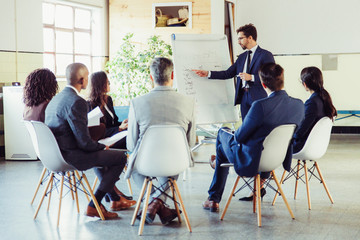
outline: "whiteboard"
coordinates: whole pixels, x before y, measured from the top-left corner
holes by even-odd
[[[197,76],[191,69],[196,69],[220,71],[225,70],[231,65],[227,39],[225,35],[217,34],[172,34],[172,43],[174,67],[174,85],[180,93],[194,97],[196,102],[196,124],[207,124],[235,122],[239,120],[238,109],[234,105],[235,90],[233,79],[223,80],[215,80]]]
[[[252,23],[256,26],[258,34],[258,42],[261,47],[270,51],[274,54],[312,54],[335,53],[360,53],[360,19],[359,14],[360,4],[359,0],[332,1],[326,0],[238,0],[237,15],[237,27],[241,26],[248,23]]]

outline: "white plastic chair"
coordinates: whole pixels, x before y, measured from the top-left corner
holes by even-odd
[[[286,125],[282,125],[275,128],[270,133],[265,139],[263,143],[263,149],[261,155],[258,172],[255,177],[255,184],[256,184],[253,201],[253,211],[256,212],[256,205],[258,205],[258,210],[257,214],[258,222],[258,226],[261,227],[261,216],[260,181],[260,172],[271,172],[272,179],[274,180],[289,212],[293,220],[295,218],[276,176],[274,170],[281,165],[285,158],[287,151],[289,145],[295,129],[296,125],[294,124],[288,124]],[[220,219],[223,220],[239,181],[243,177],[238,176],[227,201],[223,212]],[[226,164],[227,166],[230,164]]]
[[[85,193],[89,192],[101,219],[105,219],[102,213],[99,205],[94,196],[89,183],[85,174],[83,172],[81,177],[74,167],[68,164],[63,158],[55,138],[51,131],[43,122],[33,121],[24,121],[26,127],[30,135],[36,154],[46,169],[51,172],[49,179],[33,219],[36,218],[50,185],[48,209],[50,202],[53,184],[56,179],[54,176],[56,174],[60,175],[61,179],[60,188],[59,204],[57,226],[59,225],[60,214],[64,181],[65,177],[69,185],[70,191],[75,193],[78,214],[79,212],[79,207],[77,191],[77,185],[81,184]],[[82,182],[83,178],[87,186],[85,187]],[[76,183],[75,173],[78,179]]]
[[[285,170],[283,174],[280,183],[282,183],[286,180],[292,176],[296,176],[294,199],[296,199],[298,184],[298,180],[302,177],[299,173],[302,168],[304,169],[308,203],[309,210],[311,210],[311,203],[309,185],[309,180],[308,171],[313,176],[320,180],[323,185],[328,196],[333,205],[334,202],[328,189],[322,174],[316,160],[320,159],[326,152],[330,141],[331,132],[333,124],[332,120],[328,117],[323,117],[315,124],[308,137],[302,149],[297,153],[293,154],[293,158],[297,159],[297,165],[293,168],[291,170],[287,177],[285,179]],[[312,167],[310,168],[307,167],[306,161],[313,161],[314,163]],[[318,178],[314,173],[316,167],[316,169],[320,178]],[[273,201],[274,206],[277,196],[276,194]],[[303,163],[301,165],[301,159]]]
[[[176,180],[170,177],[184,172],[189,166],[191,160],[188,142],[184,131],[182,127],[178,125],[155,125],[149,127],[145,133],[142,140],[136,157],[135,166],[138,172],[146,177],[132,218],[131,225],[134,225],[146,187],[147,187],[145,200],[143,206],[138,235],[142,234],[152,186],[152,180],[157,177],[168,177],[175,207],[178,215],[179,222],[181,222],[181,218],[176,196],[177,194],[179,200],[181,209],[184,216],[187,227],[190,233],[192,231],[187,214]]]

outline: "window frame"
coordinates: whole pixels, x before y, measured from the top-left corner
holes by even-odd
[[[57,79],[64,79],[66,78],[65,74],[63,75],[58,74],[56,55],[58,54],[72,56],[72,62],[75,62],[76,56],[83,57],[89,57],[89,71],[92,71],[93,65],[93,28],[92,24],[93,18],[93,13],[91,9],[85,7],[77,6],[55,2],[51,2],[43,1],[42,5],[43,4],[50,4],[54,6],[53,24],[43,23],[43,29],[49,29],[53,30],[53,51],[43,51],[44,54],[48,54],[52,55],[54,63],[54,73]],[[73,24],[71,28],[56,27],[56,23],[55,12],[58,5],[72,8],[73,18]],[[56,48],[56,31],[67,32],[72,33],[72,53],[58,52]],[[82,53],[76,53],[75,44],[75,32],[84,33],[88,33],[90,36],[90,48],[88,54]],[[90,11],[90,25],[89,29],[77,28],[75,25],[76,18],[75,13],[76,9],[81,10]]]

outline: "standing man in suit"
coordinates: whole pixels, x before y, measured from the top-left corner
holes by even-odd
[[[264,49],[260,48],[257,44],[257,32],[255,26],[252,24],[247,24],[237,29],[236,31],[238,35],[238,42],[245,52],[240,55],[239,56],[234,64],[225,71],[215,71],[193,70],[199,77],[207,77],[210,79],[229,79],[236,76],[237,78],[235,97],[234,105],[241,104],[241,115],[243,122],[253,102],[259,99],[265,98],[267,95],[265,91],[261,85],[258,72],[262,65],[266,63],[275,63],[272,53]]]
[[[172,124],[180,125],[184,129],[190,147],[194,145],[196,136],[195,127],[194,107],[195,107],[194,99],[178,93],[172,88],[173,84],[173,64],[171,60],[162,57],[158,57],[153,60],[150,66],[150,77],[155,87],[149,93],[134,99],[130,103],[128,132],[127,139],[127,149],[133,153],[130,156],[127,172],[125,177],[128,178],[132,175],[135,182],[140,188],[143,184],[145,176],[139,174],[134,166],[136,159],[136,155],[143,136],[148,128],[153,125]],[[146,216],[146,223],[152,223],[157,213],[163,224],[167,224],[177,217],[176,210],[167,208],[164,204],[166,201],[166,195],[157,190],[153,190],[150,198],[150,202]],[[168,184],[163,185],[167,180],[167,176],[158,178],[160,188],[168,190]],[[176,179],[179,176],[172,176]]]
[[[119,151],[109,150],[109,147],[92,140],[89,134],[87,125],[88,121],[87,117],[88,109],[87,103],[79,94],[82,89],[86,89],[88,82],[88,71],[85,65],[78,63],[74,63],[67,66],[66,70],[67,86],[51,100],[46,109],[45,122],[53,132],[65,161],[72,165],[79,170],[85,170],[94,168],[96,174],[100,181],[100,183],[95,193],[95,197],[99,204],[105,218],[109,219],[118,217],[117,213],[108,212],[101,203],[103,198],[107,193],[111,201],[110,208],[115,211],[131,206],[121,198],[114,192],[115,183],[118,179],[126,163],[126,156]],[[86,216],[99,216],[94,204],[92,200],[87,207]]]
[[[269,97],[255,101],[252,105],[247,116],[246,116],[242,125],[233,135],[222,128],[219,131],[216,144],[216,165],[213,179],[208,192],[209,196],[207,200],[203,203],[203,208],[215,212],[219,210],[219,204],[224,190],[229,168],[223,168],[219,166],[223,163],[233,163],[236,173],[241,176],[252,177],[257,173],[262,150],[262,145],[264,140],[273,129],[280,125],[287,124],[294,124],[299,125],[304,116],[304,106],[302,101],[288,96],[286,92],[282,90],[284,85],[284,79],[283,70],[281,66],[274,63],[268,63],[263,66],[259,72],[261,82]],[[283,165],[286,170],[290,169],[292,154],[292,146],[290,143]],[[260,178],[265,179],[269,177],[269,173],[262,173]]]

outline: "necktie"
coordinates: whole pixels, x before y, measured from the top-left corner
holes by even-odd
[[[247,60],[247,64],[246,73],[250,73],[250,67],[251,59],[251,55],[252,51],[250,49],[248,52]]]

